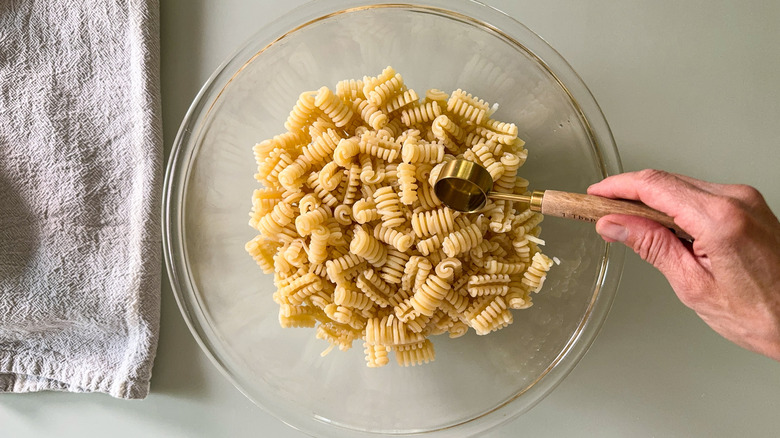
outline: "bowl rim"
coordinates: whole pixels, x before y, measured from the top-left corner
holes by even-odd
[[[368,431],[350,428],[313,415],[289,417],[261,402],[246,390],[219,355],[220,346],[212,341],[219,337],[211,328],[198,323],[199,319],[209,319],[198,306],[184,244],[184,216],[182,208],[190,167],[180,167],[185,160],[192,160],[195,151],[189,141],[197,137],[200,128],[224,90],[243,69],[270,46],[311,24],[345,13],[381,8],[405,8],[422,9],[469,21],[496,33],[520,47],[546,69],[568,95],[587,131],[601,166],[602,176],[622,172],[622,165],[612,133],[601,109],[587,86],[563,57],[546,41],[514,18],[494,7],[472,0],[417,0],[406,3],[383,0],[343,0],[331,3],[312,0],[291,10],[254,34],[219,65],[198,92],[183,119],[171,148],[164,178],[162,209],[162,244],[167,274],[178,306],[191,333],[206,355],[223,375],[243,394],[259,407],[293,428],[308,434],[335,434],[342,437],[359,437],[383,435],[402,436],[423,434],[427,436],[449,436],[457,430],[458,436],[483,432],[516,418],[540,402],[570,373],[591,346],[601,329],[616,295],[622,272],[625,246],[606,243],[595,290],[578,326],[562,350],[543,373],[521,391],[481,414],[458,423],[432,430]],[[541,56],[516,39],[517,33],[538,41],[545,53]],[[536,392],[536,398],[519,409],[511,410],[512,404],[527,392]],[[248,57],[248,49],[266,41],[262,48]],[[211,102],[203,100],[216,90],[216,96]],[[556,64],[555,72],[549,65],[550,61]],[[566,83],[560,78],[561,73],[566,75]],[[185,169],[183,173],[175,172],[180,168]]]

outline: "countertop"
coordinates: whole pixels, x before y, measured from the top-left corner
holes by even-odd
[[[780,152],[780,26],[780,3],[772,0],[685,0],[572,0],[528,1],[492,0],[485,3],[503,10],[539,34],[564,56],[587,84],[604,111],[618,145],[625,170],[657,168],[723,183],[747,183],[759,189],[775,212],[780,214]],[[762,437],[777,436],[780,425],[780,363],[743,350],[722,339],[679,302],[663,277],[632,252],[627,258],[619,292],[601,334],[580,363],[555,391],[529,412],[485,435],[492,438],[522,436],[549,437]],[[292,438],[305,436],[253,405],[218,372],[193,339],[181,316],[167,280],[163,277],[161,335],[150,394],[144,401],[122,401],[98,394],[38,393],[0,396],[0,436],[5,437],[269,437]],[[212,71],[250,35],[303,1],[239,0],[161,0],[162,84],[166,156],[189,103]]]

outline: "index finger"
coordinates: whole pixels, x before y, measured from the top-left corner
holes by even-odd
[[[672,217],[675,223],[694,237],[698,237],[707,221],[707,207],[714,195],[705,189],[697,186],[685,179],[667,172],[655,170],[644,170],[611,176],[589,187],[587,192],[592,195],[613,198],[637,200]]]

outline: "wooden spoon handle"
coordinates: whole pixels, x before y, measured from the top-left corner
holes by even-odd
[[[647,218],[659,223],[673,231],[677,237],[688,240],[694,240],[691,236],[676,225],[671,217],[640,202],[624,200],[618,200],[589,195],[550,190],[546,190],[542,199],[541,214],[584,221],[595,223],[598,219],[608,214],[621,214],[637,216]]]

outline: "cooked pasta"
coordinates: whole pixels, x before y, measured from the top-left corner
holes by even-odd
[[[353,115],[353,113],[349,106],[347,105],[327,87],[321,87],[315,98],[314,105],[329,117],[337,127],[345,126],[350,120]]]
[[[387,114],[385,113],[378,107],[365,100],[358,98],[353,103],[362,120],[366,122],[370,127],[377,130],[382,128],[387,124],[388,118]]]
[[[356,226],[355,231],[350,246],[350,251],[376,266],[381,266],[385,264],[387,253],[387,249],[385,245],[366,231],[364,226]]]
[[[414,103],[419,101],[419,97],[414,90],[406,90],[406,91],[396,96],[392,99],[386,103],[384,109],[386,113],[391,113],[410,104]]]
[[[483,234],[477,224],[470,224],[469,226],[462,228],[447,235],[442,242],[442,247],[445,253],[451,258],[468,251],[480,243],[483,239]]]
[[[403,204],[410,205],[414,204],[417,199],[416,166],[410,163],[400,163],[397,167],[398,178],[400,185],[400,199]]]
[[[446,110],[462,119],[478,125],[483,121],[489,108],[487,103],[471,95],[460,89],[453,91],[448,101]]]
[[[407,252],[402,252],[392,247],[389,247],[386,263],[381,268],[381,278],[388,283],[393,284],[397,284],[401,282],[404,267],[410,256]]]
[[[376,77],[339,81],[334,91],[326,87],[301,93],[283,125],[288,131],[258,143],[251,150],[257,164],[256,180],[264,187],[254,190],[248,224],[260,233],[244,247],[265,273],[273,273],[276,290],[271,297],[279,306],[279,322],[282,327],[315,327],[316,337],[329,343],[323,355],[336,348],[346,350],[361,339],[368,367],[387,366],[391,352],[400,366],[416,366],[435,359],[431,336],[446,334],[455,339],[471,330],[482,336],[512,323],[512,309],[524,309],[533,305],[531,294],[540,290],[554,261],[539,251],[541,215],[506,201],[490,201],[481,212],[464,214],[445,208],[432,189],[445,162],[463,157],[484,166],[494,179],[494,190],[506,193],[525,193],[529,182],[516,174],[528,156],[516,125],[491,118],[495,107],[460,89],[447,93],[434,88],[420,94],[406,85],[401,75],[389,66]]]
[[[377,224],[374,229],[374,237],[386,244],[391,245],[399,251],[404,252],[410,248],[414,240],[414,236],[410,231],[405,233],[388,227],[383,224]]]
[[[421,238],[426,236],[447,234],[454,229],[454,219],[459,213],[452,210],[446,207],[441,207],[435,210],[413,213],[411,222],[413,229],[417,236]]]
[[[284,126],[288,131],[293,133],[302,129],[316,114],[317,110],[314,103],[316,92],[303,92],[300,96],[294,107],[292,109]]]
[[[419,103],[403,110],[401,114],[401,121],[405,126],[409,127],[422,124],[433,120],[441,114],[441,108],[438,102],[434,101],[424,103]]]

